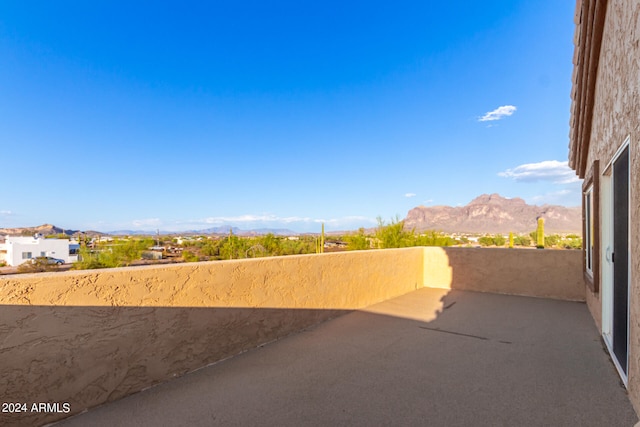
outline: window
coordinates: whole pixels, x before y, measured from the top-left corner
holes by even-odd
[[[586,174],[582,188],[583,194],[583,201],[582,205],[583,213],[583,230],[582,230],[584,254],[583,263],[584,274],[585,280],[590,290],[595,294],[599,293],[600,285],[600,260],[601,254],[600,250],[601,242],[600,209],[600,182],[599,175],[600,173],[599,160],[594,160],[592,166]]]
[[[45,257],[46,256],[46,252],[45,251],[41,251],[40,254],[41,257]]]
[[[594,245],[593,241],[594,231],[594,213],[593,186],[590,186],[584,194],[584,198],[585,213],[584,211],[585,221],[584,248],[585,254],[585,268],[587,273],[593,277],[594,265]]]
[[[32,253],[30,252],[22,252],[22,259],[31,259],[32,257]]]

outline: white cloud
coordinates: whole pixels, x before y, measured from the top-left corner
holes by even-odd
[[[215,226],[222,226],[224,225],[233,226],[244,229],[267,228],[289,228],[295,231],[314,231],[319,228],[319,224],[323,223],[335,230],[342,229],[354,229],[362,226],[366,226],[376,224],[376,219],[363,216],[348,216],[333,218],[317,218],[294,216],[283,217],[271,214],[247,214],[235,216],[220,216],[176,222],[175,229],[203,229]]]
[[[314,219],[313,222],[316,223],[324,223],[334,225],[339,225],[353,223],[369,223],[374,224],[378,222],[375,219],[363,216],[346,216],[346,217],[326,219]]]
[[[162,221],[158,218],[150,218],[146,219],[134,220],[133,219],[132,224],[134,227],[147,227],[151,226],[156,227],[161,225]]]
[[[486,114],[477,120],[481,122],[499,120],[505,117],[511,116],[517,109],[517,107],[510,105],[504,105],[506,106],[501,106],[494,110],[486,113]]]
[[[512,169],[508,169],[503,172],[499,172],[498,176],[512,179],[518,182],[526,182],[549,181],[555,184],[568,184],[580,181],[575,173],[568,165],[567,161],[562,162],[554,160],[549,160],[536,163],[523,164]]]
[[[418,194],[412,193],[406,193],[404,196],[407,198],[411,198],[416,196]]]
[[[8,210],[0,210],[0,214],[3,215],[11,215],[13,214],[12,211]]]
[[[549,192],[545,194],[532,197],[531,202],[538,205],[543,204],[551,204],[567,206],[579,206],[581,202],[581,198],[582,194],[580,186],[574,184],[565,189],[557,191]]]
[[[197,222],[202,222],[206,224],[244,223],[249,223],[264,222],[268,223],[277,222],[285,223],[302,222],[313,222],[313,219],[304,217],[280,217],[273,215],[261,215],[245,214],[247,215],[233,216],[209,217]]]

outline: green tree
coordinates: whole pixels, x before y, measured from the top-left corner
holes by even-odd
[[[247,251],[249,248],[247,239],[244,239],[232,234],[229,236],[222,239],[222,243],[220,247],[220,259],[238,259],[247,257]]]
[[[201,246],[200,250],[202,254],[208,257],[215,257],[220,255],[220,245],[219,241],[216,241],[208,240]]]
[[[269,233],[259,238],[258,244],[262,245],[266,251],[269,256],[273,256],[282,255],[282,250],[281,246],[280,239],[273,234]]]
[[[107,268],[116,267],[119,265],[112,265],[112,260],[106,255],[101,252],[88,249],[86,246],[80,248],[78,260],[73,266],[72,268],[81,270],[88,269]]]
[[[415,246],[415,235],[413,231],[406,231],[404,228],[404,222],[397,217],[387,225],[384,222],[379,216],[378,219],[378,226],[376,230],[375,236],[378,242],[379,248],[398,248]]]
[[[368,236],[366,236],[364,228],[359,228],[358,233],[345,236],[345,239],[347,243],[347,250],[363,250],[370,249],[370,242]]]
[[[80,247],[79,259],[72,268],[77,269],[111,268],[131,265],[132,262],[141,258],[142,252],[154,244],[153,239],[146,238],[144,239],[131,239],[115,240],[109,245],[103,244],[94,250],[89,250],[86,246]]]

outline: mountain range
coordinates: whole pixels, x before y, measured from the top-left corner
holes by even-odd
[[[246,230],[236,227],[224,226],[210,228],[197,230],[175,231],[160,231],[161,235],[171,234],[188,235],[204,235],[208,234],[223,235],[228,235],[231,230],[235,236],[253,236],[270,234],[285,236],[293,236],[301,234],[288,229],[274,229],[266,228]],[[151,231],[128,230],[116,230],[105,233],[109,235],[153,235],[157,233]]]
[[[406,227],[417,231],[434,230],[450,233],[454,232],[465,233],[527,233],[536,229],[538,216],[545,218],[545,231],[551,233],[581,233],[581,207],[568,207],[546,204],[541,206],[529,205],[521,198],[508,198],[495,194],[482,194],[465,206],[453,207],[449,206],[415,207],[409,211],[404,221]],[[61,234],[76,236],[82,232],[75,230],[66,230],[50,224],[34,227],[10,228],[0,228],[0,235],[27,235],[40,234],[44,235]],[[243,236],[253,236],[271,233],[277,235],[291,236],[301,234],[287,229],[261,229],[245,230],[233,227],[233,234]],[[232,226],[226,225],[207,229],[172,232],[164,231],[160,234],[202,235],[207,234],[228,235]],[[112,235],[154,235],[154,231],[124,230],[117,230],[105,233],[96,231],[84,231],[86,236]]]
[[[0,235],[25,236],[32,236],[36,234],[41,234],[45,236],[49,235],[58,234],[65,234],[71,236],[80,232],[77,230],[66,230],[55,226],[50,224],[43,224],[43,225],[32,227],[6,228],[0,228]],[[87,232],[91,233],[102,234],[97,232]]]
[[[545,232],[558,233],[576,233],[581,234],[582,220],[580,207],[568,207],[546,204],[541,206],[529,205],[521,198],[509,198],[503,197],[498,194],[483,194],[473,200],[465,206],[454,207],[446,206],[435,206],[431,207],[419,206],[410,210],[405,219],[405,226],[416,231],[435,230],[443,232],[490,233],[506,233],[510,232],[527,233],[536,229],[538,216],[545,219]]]
[[[127,230],[118,230],[106,232],[93,231],[93,230],[82,232],[78,230],[63,229],[50,224],[43,224],[43,225],[32,227],[0,228],[0,236],[4,235],[19,236],[32,236],[36,234],[40,234],[44,236],[59,234],[65,234],[69,236],[76,236],[83,234],[91,237],[105,235],[122,236],[131,235],[154,235],[155,231]],[[265,235],[269,233],[276,235],[291,236],[298,235],[299,233],[286,229],[271,229],[267,228],[247,230],[240,229],[236,227],[226,226],[217,227],[199,230],[190,230],[178,232],[161,231],[162,235],[170,234],[191,235],[195,234],[202,235],[207,234],[228,235],[231,229],[234,235],[243,236],[250,236]]]

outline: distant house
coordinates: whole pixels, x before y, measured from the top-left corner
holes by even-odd
[[[569,155],[569,164],[583,180],[583,216],[584,274],[587,285],[587,303],[601,331],[606,346],[625,385],[636,410],[640,412],[640,147],[640,32],[640,2],[620,0],[578,0],[575,17],[576,23]]]
[[[4,262],[10,266],[17,266],[37,257],[44,256],[48,256],[64,260],[67,264],[78,260],[79,245],[77,242],[65,239],[45,239],[40,235],[36,235],[32,237],[24,237],[6,236],[4,242],[0,242],[0,262]]]

